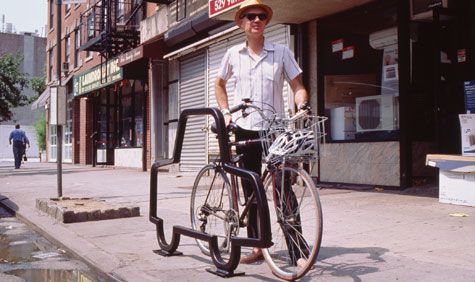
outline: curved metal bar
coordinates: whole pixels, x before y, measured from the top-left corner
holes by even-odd
[[[251,184],[255,195],[256,195],[257,208],[259,217],[258,222],[258,233],[257,238],[249,238],[235,237],[231,238],[231,241],[241,246],[257,247],[262,248],[267,248],[272,246],[272,238],[268,205],[262,181],[258,174],[254,172],[241,168],[235,166],[225,162],[223,165],[224,170],[229,173],[248,180]]]
[[[182,148],[186,126],[188,116],[199,115],[212,115],[215,120],[218,141],[220,152],[221,161],[224,163],[229,163],[230,159],[229,138],[227,134],[223,114],[216,108],[198,108],[194,109],[187,109],[183,111],[180,115],[175,143],[173,158],[175,163],[180,162]]]
[[[155,162],[151,168],[149,220],[156,225],[157,237],[160,248],[168,255],[173,255],[178,247],[181,235],[189,236],[203,240],[208,241],[213,262],[220,272],[232,276],[235,269],[239,263],[240,251],[240,246],[245,246],[266,248],[272,245],[271,238],[272,240],[269,217],[269,210],[262,182],[259,176],[255,173],[245,169],[239,168],[231,164],[230,159],[230,155],[229,137],[226,131],[223,114],[216,108],[199,108],[185,110],[180,114],[174,151],[172,159],[162,160]],[[163,166],[180,162],[187,120],[189,116],[194,116],[197,115],[212,115],[215,121],[219,147],[220,149],[220,159],[226,172],[249,180],[256,196],[259,219],[258,234],[257,238],[243,238],[235,237],[231,238],[231,249],[230,258],[227,263],[222,259],[217,242],[217,237],[199,231],[184,227],[178,226],[174,226],[172,239],[169,245],[167,242],[163,230],[163,219],[157,216],[158,169]]]

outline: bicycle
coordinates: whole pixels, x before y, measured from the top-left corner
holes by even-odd
[[[322,238],[322,211],[317,189],[311,177],[299,164],[318,158],[320,146],[324,141],[324,117],[316,117],[308,115],[308,110],[288,119],[280,119],[271,114],[267,114],[247,98],[240,104],[230,109],[231,113],[242,111],[243,115],[249,114],[248,108],[262,116],[264,123],[261,138],[251,140],[229,142],[232,147],[247,146],[256,142],[261,143],[266,154],[263,181],[269,208],[273,241],[273,247],[262,249],[264,258],[274,275],[285,280],[294,280],[302,277],[315,265]],[[254,200],[254,193],[247,199],[240,194],[238,176],[226,174],[222,166],[221,160],[218,158],[200,170],[195,180],[192,190],[190,209],[191,229],[218,236],[218,246],[223,260],[230,251],[231,237],[238,236],[240,229],[247,226],[248,222],[247,218],[251,204]],[[211,255],[207,242],[196,239],[198,246],[204,254]],[[231,160],[233,164],[239,164],[241,157],[235,155]],[[290,140],[299,138],[291,135],[299,135],[300,139],[292,144],[295,148],[289,148]],[[303,125],[303,129],[297,130]]]

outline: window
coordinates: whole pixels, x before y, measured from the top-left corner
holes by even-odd
[[[121,130],[120,147],[133,147],[133,118],[132,95],[129,88],[126,91],[124,86],[121,102]]]
[[[64,62],[67,63],[68,67],[69,68],[71,61],[70,50],[71,48],[70,35],[69,35],[65,37],[65,57]]]
[[[94,14],[91,12],[87,17],[87,33],[88,39],[92,39],[94,37],[95,33],[94,18]]]
[[[179,21],[185,18],[186,16],[186,0],[177,0],[176,5],[176,21]]]
[[[50,83],[53,79],[53,48],[48,51],[48,76]]]
[[[51,0],[49,2],[49,26],[50,30],[53,29],[54,25],[54,11],[55,1]]]
[[[124,22],[125,12],[125,5],[124,1],[126,0],[118,0],[116,3],[116,15],[117,23],[122,23]]]
[[[72,120],[72,114],[73,100],[69,100],[67,104],[66,113],[66,123],[64,127],[64,136],[63,141],[64,139],[63,156],[63,160],[66,161],[71,162],[72,160],[72,134],[73,130],[72,125],[73,125]]]
[[[137,147],[142,147],[143,145],[143,113],[144,101],[143,86],[141,82],[140,81],[136,81],[134,85],[135,90],[134,99],[135,97],[134,105],[135,109],[134,110],[135,115],[134,126],[135,145]]]
[[[143,86],[140,81],[134,81],[131,87],[129,83],[127,83],[122,87],[122,91],[120,111],[120,130],[119,143],[121,148],[134,147],[143,147],[143,111],[144,99]]]
[[[80,40],[81,34],[81,30],[79,29],[77,29],[75,35],[75,51],[74,66],[76,67],[81,66],[82,62],[81,63],[80,53],[79,49],[81,45],[81,38]]]
[[[70,13],[71,8],[71,4],[66,4],[65,7],[65,14],[66,16],[69,12]]]
[[[324,115],[329,117],[329,140],[334,141],[356,140],[361,141],[393,140],[399,138],[399,97],[397,27],[397,1],[391,0],[368,5],[348,12],[321,20],[318,34],[320,66],[322,70],[321,85],[324,95]]]
[[[55,125],[50,125],[49,128],[49,161],[56,161],[57,157],[57,126]]]

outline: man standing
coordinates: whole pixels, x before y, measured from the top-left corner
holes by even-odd
[[[229,111],[229,103],[226,88],[226,82],[232,77],[236,77],[234,105],[240,103],[242,99],[249,98],[254,101],[272,105],[278,114],[284,116],[284,108],[283,91],[284,79],[288,82],[294,93],[296,106],[299,110],[308,104],[308,94],[302,84],[300,76],[302,72],[291,51],[286,46],[269,42],[264,37],[264,29],[271,19],[273,12],[271,8],[258,0],[247,0],[242,3],[235,16],[235,22],[245,32],[246,42],[228,49],[222,60],[220,69],[215,84],[217,102],[225,118],[226,126],[234,119]],[[259,138],[259,134],[261,117],[256,113],[243,117],[237,112],[234,117],[238,126],[235,134],[237,141]],[[259,143],[252,147],[248,147],[237,151],[238,154],[243,154],[243,164],[245,168],[261,174],[262,148]],[[248,236],[255,238],[257,234],[257,206],[255,202],[250,208],[248,222]],[[240,263],[251,263],[263,258],[261,249],[255,248],[251,254],[242,258]],[[245,181],[241,181],[246,198],[250,196],[253,188]]]
[[[9,140],[9,144],[12,145],[13,143],[13,152],[15,163],[15,169],[19,169],[21,165],[21,159],[28,145],[29,148],[29,141],[24,131],[20,129],[20,125],[16,124],[14,130],[10,133]]]

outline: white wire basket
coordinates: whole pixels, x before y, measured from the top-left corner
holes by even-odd
[[[296,119],[284,120],[276,123],[267,130],[262,131],[262,136],[261,136],[265,161],[268,163],[295,162],[307,162],[314,161],[319,158],[323,150],[326,135],[325,124],[327,117],[322,116],[305,115]]]

